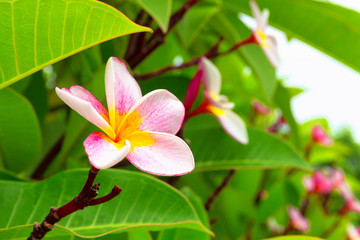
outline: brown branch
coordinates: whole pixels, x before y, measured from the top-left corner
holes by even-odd
[[[209,211],[213,203],[218,196],[221,192],[228,184],[230,180],[236,172],[236,170],[235,169],[231,169],[227,175],[224,179],[222,183],[217,187],[213,193],[208,199],[205,205],[205,209],[208,211]]]
[[[33,230],[28,240],[39,240],[43,238],[46,234],[48,232],[52,230],[55,224],[68,215],[77,211],[83,209],[88,206],[92,206],[100,204],[106,202],[110,200],[116,196],[121,192],[121,188],[115,185],[110,193],[100,198],[96,199],[95,198],[98,194],[100,184],[93,185],[96,177],[99,171],[99,169],[92,167],[89,172],[88,177],[82,189],[78,195],[72,200],[59,208],[55,207],[51,207],[49,214],[46,217],[41,224],[35,222],[34,225]]]
[[[141,51],[135,53],[129,56],[129,55],[125,56],[125,59],[131,68],[135,68],[138,65],[156,49],[163,43],[164,43],[166,35],[176,26],[179,21],[181,21],[184,16],[188,10],[196,4],[202,0],[188,0],[179,10],[172,15],[169,21],[169,24],[167,32],[165,33],[160,29],[162,28],[158,28],[145,44],[146,46],[141,49]]]
[[[36,179],[41,179],[42,175],[51,163],[57,154],[58,153],[60,152],[64,139],[64,135],[59,138],[59,139],[51,149],[46,155],[38,166],[35,170],[31,176],[31,178]]]
[[[180,65],[175,66],[175,65],[168,66],[152,72],[140,75],[134,75],[135,79],[140,80],[146,80],[163,74],[169,71],[187,68],[198,64],[202,56],[206,57],[209,59],[211,59],[228,54],[238,49],[238,48],[247,44],[254,43],[254,38],[252,34],[250,37],[240,42],[235,44],[230,48],[226,51],[220,52],[218,50],[220,44],[223,40],[223,39],[222,35],[220,38],[204,55],[196,57]]]

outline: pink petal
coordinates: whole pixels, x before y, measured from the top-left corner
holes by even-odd
[[[333,188],[332,180],[323,174],[321,171],[317,170],[314,173],[313,179],[317,193],[323,194],[327,194],[331,192]]]
[[[236,114],[230,110],[223,110],[217,115],[215,114],[225,131],[232,137],[237,141],[241,143],[246,144],[248,143],[248,136],[246,126],[244,121]]]
[[[87,137],[84,142],[85,151],[89,158],[89,161],[91,165],[98,169],[102,169],[109,168],[115,165],[123,159],[124,159],[129,152],[131,148],[130,142],[128,140],[124,140],[118,143],[114,142],[104,134],[101,132],[94,132]]]
[[[360,240],[360,235],[358,231],[355,227],[354,225],[350,224],[348,224],[346,228],[347,232],[347,236],[349,240]]]
[[[100,101],[87,90],[81,86],[75,85],[69,88],[71,89],[61,88],[63,89],[56,88],[56,92],[60,99],[61,99],[70,107],[77,112],[86,119],[107,133],[110,137],[114,138],[115,134],[113,130],[109,124],[109,118],[108,113]]]
[[[110,118],[110,122],[114,129],[116,129],[120,123],[119,118],[122,115],[127,113],[136,102],[140,99],[142,95],[140,87],[136,81],[129,72],[126,66],[122,61],[115,57],[111,57],[108,61],[106,66],[105,75],[105,79],[106,95]]]
[[[186,113],[187,112],[189,112],[192,106],[198,95],[199,90],[201,82],[202,76],[203,78],[203,73],[204,73],[202,69],[199,69],[193,78],[190,82],[188,87],[184,101],[184,105]]]
[[[308,231],[309,227],[309,223],[308,221],[302,214],[299,210],[291,206],[290,206],[287,208],[290,220],[290,223],[292,227],[300,231],[304,232]]]
[[[190,172],[194,169],[194,159],[191,151],[185,142],[181,138],[167,133],[145,132],[134,135],[129,138],[132,145],[138,145],[127,155],[127,159],[134,165],[141,170],[153,174],[167,176],[173,176],[186,174]],[[131,139],[142,139],[141,134],[150,134],[150,137],[154,140],[154,144],[146,146],[142,146],[138,143]]]
[[[254,0],[252,0],[250,1],[250,5],[252,13],[252,14],[254,17],[256,21],[258,27],[260,27],[262,22],[262,16],[259,8],[257,4]]]
[[[143,97],[137,102],[126,116],[124,120],[119,129],[119,132],[124,131],[124,128],[135,127],[132,125],[139,123],[138,130],[145,131],[165,132],[172,134],[176,134],[179,130],[183,121],[185,112],[182,102],[178,100],[175,96],[166,90],[156,90],[147,94]]]
[[[203,77],[202,80],[204,85],[205,91],[210,92],[215,95],[219,95],[221,87],[221,76],[219,71],[215,65],[209,60],[205,57],[202,57],[199,63],[199,69],[204,71]]]
[[[267,36],[266,42],[267,46],[262,48],[266,56],[274,68],[278,68],[280,63],[280,59],[278,53],[276,41],[274,37],[272,36]]]
[[[303,180],[303,184],[305,188],[308,193],[312,193],[315,189],[315,185],[312,177],[304,177]]]

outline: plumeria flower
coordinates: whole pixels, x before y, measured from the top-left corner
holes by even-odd
[[[191,106],[195,99],[201,82],[204,84],[204,99],[201,105],[196,109],[194,111],[187,114],[186,119],[187,119],[201,113],[209,113],[216,116],[222,126],[227,133],[237,141],[244,144],[248,144],[248,137],[246,127],[244,121],[236,114],[231,110],[234,106],[234,103],[230,102],[226,96],[220,95],[221,85],[221,76],[219,71],[211,61],[204,57],[202,57],[199,63],[199,68],[198,72],[190,83],[185,100],[185,106]]]
[[[323,128],[317,125],[313,127],[312,132],[312,138],[313,142],[326,146],[328,146],[332,145],[333,141],[332,140],[328,135]]]
[[[251,10],[257,24],[257,28],[253,32],[253,37],[254,37],[257,44],[259,44],[262,49],[272,65],[276,68],[279,66],[280,60],[278,54],[276,41],[274,37],[269,35],[265,33],[266,27],[267,29],[268,23],[269,12],[266,8],[262,13],[260,10],[257,4],[254,0],[251,0],[250,3]]]
[[[291,227],[298,230],[302,232],[307,232],[309,229],[309,223],[308,221],[297,208],[290,206],[288,206],[287,209],[289,215],[290,223]]]
[[[351,224],[348,224],[346,228],[347,236],[347,240],[360,240],[360,228],[355,228],[355,226]]]
[[[152,174],[163,175],[181,175],[191,172],[194,168],[194,159],[191,151],[185,142],[175,135],[181,127],[184,116],[184,106],[176,97],[166,90],[159,90],[153,91],[143,96],[138,84],[128,71],[125,64],[117,58],[112,57],[108,61],[105,74],[105,87],[108,112],[97,98],[84,88],[76,85],[69,88],[56,89],[58,96],[69,106],[93,124],[100,128],[103,132],[98,131],[90,134],[84,142],[85,151],[92,166],[98,169],[105,169],[113,166],[126,157],[131,163],[141,170]]]
[[[272,218],[268,218],[266,222],[267,227],[268,227],[271,232],[276,234],[280,234],[284,232],[285,228],[284,226],[280,225],[274,217],[270,217]]]

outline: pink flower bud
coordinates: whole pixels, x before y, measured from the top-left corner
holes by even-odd
[[[313,127],[312,132],[312,140],[316,143],[317,143],[321,144],[325,146],[330,146],[333,142],[331,138],[329,138],[329,137],[322,127],[321,127],[317,125]]]
[[[302,232],[307,232],[309,229],[309,223],[308,221],[297,208],[290,206],[289,205],[287,209],[289,216],[290,220],[290,224],[293,228],[298,230]]]
[[[271,113],[271,109],[267,107],[260,102],[258,101],[254,101],[252,105],[254,109],[255,113],[259,114],[260,115],[267,115]]]

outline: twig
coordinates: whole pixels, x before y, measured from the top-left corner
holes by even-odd
[[[42,175],[53,160],[57,154],[61,149],[64,139],[64,135],[59,138],[59,139],[56,143],[47,154],[35,170],[31,176],[31,178],[36,179],[41,179]]]
[[[333,233],[338,227],[342,221],[342,219],[340,216],[325,232],[320,236],[325,239]]]
[[[169,33],[184,16],[187,11],[196,4],[202,0],[188,0],[179,10],[172,15],[169,22],[168,30],[165,34],[160,28],[158,28],[146,43],[144,48],[142,48],[142,51],[137,52],[131,55],[129,55],[125,56],[125,59],[131,68],[135,68],[138,65],[148,56],[163,43],[164,43],[166,35]]]
[[[120,186],[115,185],[110,193],[100,198],[96,199],[95,198],[98,194],[100,184],[93,185],[95,179],[99,171],[97,168],[92,167],[89,172],[88,177],[80,193],[72,200],[59,208],[55,207],[51,207],[50,212],[41,224],[35,222],[33,230],[28,240],[39,240],[43,238],[47,232],[51,231],[56,223],[60,221],[63,218],[76,211],[83,209],[88,206],[92,206],[100,204],[108,201],[120,194],[121,190]]]
[[[135,79],[140,80],[147,80],[147,79],[161,75],[169,71],[178,69],[182,69],[197,65],[201,58],[203,56],[207,57],[208,59],[212,59],[221,56],[225,55],[234,51],[240,47],[245,45],[247,44],[254,43],[253,35],[252,35],[247,39],[245,39],[245,40],[235,44],[230,48],[228,50],[221,52],[218,51],[219,46],[222,41],[223,41],[223,37],[221,36],[217,43],[210,48],[204,55],[200,56],[194,58],[180,65],[175,66],[175,65],[168,66],[152,72],[144,74],[138,75],[134,75]]]
[[[227,175],[224,179],[223,182],[219,185],[208,199],[205,205],[205,209],[208,211],[209,211],[213,203],[218,196],[221,192],[228,184],[230,180],[236,172],[236,170],[235,169],[231,169]]]
[[[268,170],[264,170],[260,183],[258,187],[258,190],[256,196],[255,194],[254,205],[257,206],[258,206],[260,202],[264,197],[264,189],[270,174],[270,171]]]

